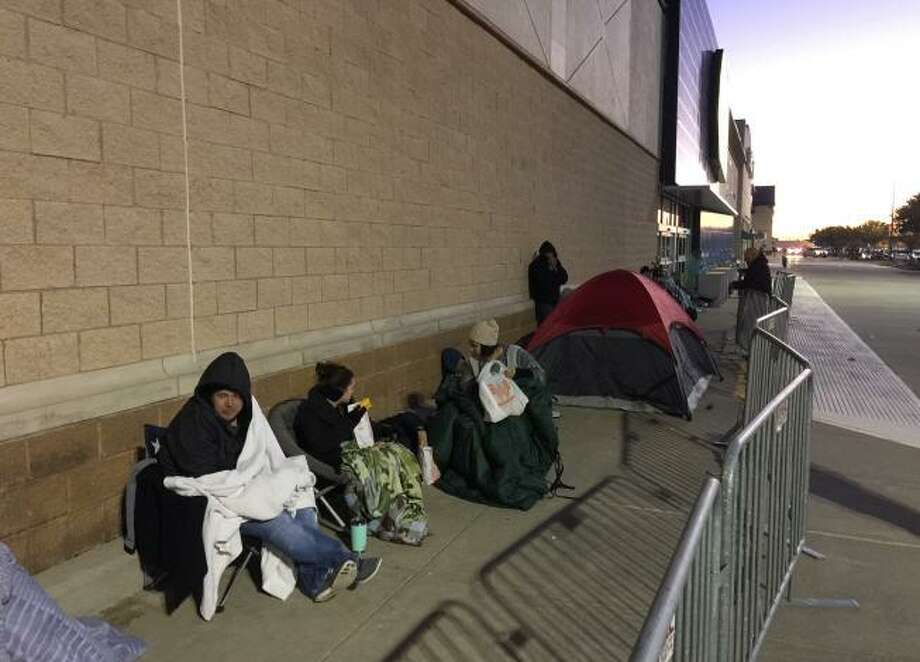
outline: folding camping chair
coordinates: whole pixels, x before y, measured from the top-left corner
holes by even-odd
[[[157,456],[166,437],[167,429],[148,424],[144,428],[145,459],[138,462],[132,475],[132,481],[135,481],[142,471],[149,470],[162,471],[157,467],[150,466],[157,464]],[[229,581],[218,601],[216,611],[219,613],[223,611],[226,602],[241,569],[248,566],[253,557],[261,554],[261,540],[248,536],[242,536],[242,551],[235,561],[233,570]],[[127,494],[125,511],[126,523],[126,550],[130,553],[134,553],[134,518],[144,513],[135,513],[133,495],[130,487]],[[164,577],[160,576],[146,583],[144,589],[149,590],[155,590],[162,585]],[[167,489],[160,485],[161,490]]]
[[[327,495],[340,488],[344,487],[348,480],[345,475],[337,471],[332,467],[307,453],[297,444],[294,429],[294,422],[301,399],[289,399],[276,404],[269,413],[268,418],[269,423],[280,445],[286,456],[304,455],[312,472],[320,479],[326,483],[322,488],[314,490],[316,497],[327,509],[337,526],[337,530],[342,531],[346,530],[346,524],[327,499]]]

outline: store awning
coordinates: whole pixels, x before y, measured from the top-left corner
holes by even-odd
[[[663,192],[674,197],[683,203],[697,207],[704,211],[735,216],[739,212],[719,193],[717,184],[710,185],[690,186],[680,186],[672,185],[663,187]]]

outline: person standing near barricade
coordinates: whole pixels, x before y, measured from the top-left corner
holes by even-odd
[[[553,244],[545,240],[541,245],[536,255],[529,265],[528,276],[530,298],[534,301],[535,316],[538,326],[549,316],[560,300],[560,289],[568,280],[568,275],[560,260]]]
[[[772,294],[772,280],[768,261],[762,250],[754,247],[749,247],[744,254],[744,259],[748,266],[741,280],[732,283],[731,288],[739,291],[739,300],[736,324],[736,342],[746,355],[749,351],[753,332],[758,318],[770,312],[770,298]]]

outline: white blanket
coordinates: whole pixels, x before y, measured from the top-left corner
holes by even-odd
[[[206,496],[208,500],[203,522],[202,535],[208,571],[204,579],[200,614],[206,620],[211,620],[216,610],[219,581],[225,569],[242,551],[240,527],[246,519],[271,520],[286,510],[293,513],[302,508],[315,507],[314,491],[315,477],[310,471],[304,455],[286,458],[257,401],[252,397],[252,418],[243,448],[235,469],[208,474],[197,478],[175,476],[164,478],[164,486],[183,496]],[[266,544],[262,554],[263,591],[284,600],[292,593],[296,585],[296,574],[292,564]]]

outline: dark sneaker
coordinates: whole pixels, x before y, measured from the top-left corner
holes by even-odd
[[[332,584],[332,589],[339,590],[351,586],[354,582],[357,576],[357,565],[354,560],[348,559],[342,563],[335,575]]]
[[[330,574],[323,588],[314,596],[313,600],[318,603],[327,601],[334,597],[337,591],[341,589],[346,588],[354,584],[357,576],[357,565],[353,560],[349,559],[341,564],[335,573]]]
[[[373,557],[366,557],[359,559],[357,567],[357,575],[354,584],[355,586],[364,584],[370,581],[378,572],[382,564],[382,559]]]

